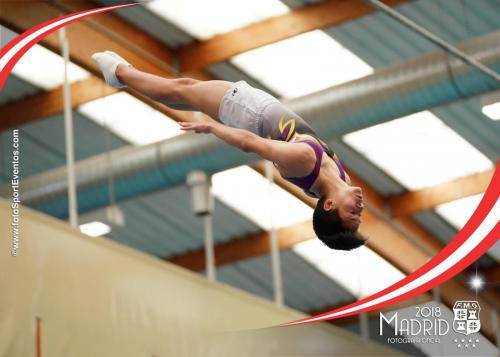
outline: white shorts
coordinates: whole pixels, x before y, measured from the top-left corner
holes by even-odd
[[[226,92],[221,101],[219,109],[219,119],[226,125],[233,127],[247,130],[257,135],[262,136],[259,129],[264,109],[270,104],[279,102],[275,97],[259,89],[251,87],[244,81],[238,81]]]

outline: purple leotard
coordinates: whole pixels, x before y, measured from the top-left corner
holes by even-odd
[[[317,136],[312,127],[299,116],[276,100],[276,101],[266,105],[260,112],[258,126],[258,131],[260,136],[270,139],[290,142],[295,143],[303,142],[311,146],[315,152],[316,162],[313,171],[307,176],[297,178],[285,177],[286,180],[296,185],[302,189],[309,195],[316,196],[309,190],[317,178],[319,174],[323,152],[334,161],[338,168],[340,173],[340,178],[345,181],[346,175],[341,163],[333,151],[321,140]],[[312,138],[311,140],[303,140],[291,141],[295,136],[295,134],[306,134]]]
[[[293,143],[305,143],[312,147],[315,153],[316,159],[315,165],[312,172],[308,175],[303,177],[282,177],[286,180],[294,184],[302,189],[310,195],[316,196],[310,190],[311,187],[316,180],[319,174],[320,170],[323,153],[323,148],[320,144],[315,141],[311,140],[300,140]],[[345,182],[345,171],[337,158],[333,159],[337,166],[339,170],[340,174],[340,178]]]

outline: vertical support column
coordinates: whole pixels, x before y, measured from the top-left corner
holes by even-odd
[[[435,303],[439,306],[441,305],[441,295],[440,286],[436,286],[436,287],[432,289],[432,296]],[[443,356],[444,356],[445,352],[444,348],[444,344],[440,344],[440,355]]]
[[[360,334],[363,339],[368,341],[370,338],[369,320],[369,316],[366,312],[362,312],[364,313],[359,314]]]
[[[283,286],[282,279],[280,256],[278,240],[276,229],[275,229],[272,217],[272,196],[273,174],[273,166],[270,161],[266,161],[265,166],[265,170],[266,176],[269,181],[269,199],[268,206],[270,211],[269,214],[269,224],[270,230],[269,230],[271,254],[271,262],[273,282],[273,287],[274,299],[275,303],[279,306],[283,306],[284,302]]]
[[[213,233],[212,214],[209,213],[203,216],[204,226],[204,232],[205,252],[206,268],[206,272],[208,280],[212,281],[216,281],[215,261],[214,254]]]
[[[498,349],[500,350],[500,335],[498,317],[498,312],[496,308],[492,308],[490,314],[491,324],[493,332],[494,330],[495,336],[495,340],[497,348]]]
[[[8,42],[8,40],[6,39],[4,39],[3,29],[0,25],[0,48],[3,48]],[[0,71],[3,70],[3,69],[6,64],[6,59],[2,57],[1,59],[0,57]]]
[[[359,314],[359,320],[360,334],[363,339],[367,341],[370,339],[370,334],[369,317],[366,312]],[[362,277],[361,275],[365,268],[363,265],[362,254],[362,249],[357,249],[355,253],[356,255],[358,271],[358,285],[357,298],[359,301],[362,297]]]
[[[191,204],[193,212],[198,216],[201,216],[203,220],[205,252],[205,269],[207,277],[210,281],[215,281],[216,277],[213,236],[213,223],[212,219],[213,205],[213,198],[210,191],[211,183],[209,177],[202,171],[192,171],[187,176],[186,181],[187,185],[191,192]]]
[[[77,202],[75,178],[74,151],[74,140],[73,123],[71,99],[71,94],[68,79],[69,49],[65,28],[64,27],[59,30],[59,35],[64,61],[64,80],[63,87],[64,109],[65,146],[66,152],[67,177],[68,181],[68,199],[69,221],[71,225],[76,228],[78,225],[78,219]]]
[[[41,335],[41,319],[40,317],[36,317],[36,327],[35,325],[36,333],[35,339],[36,349],[36,357],[42,357]]]
[[[437,285],[436,287],[432,289],[432,293],[433,299],[437,304],[441,304],[440,289],[439,285],[438,287]]]

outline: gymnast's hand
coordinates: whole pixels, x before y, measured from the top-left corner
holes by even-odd
[[[188,131],[193,131],[196,133],[211,133],[215,125],[219,124],[215,122],[206,121],[202,121],[204,122],[179,122],[180,127],[181,125],[181,130]]]

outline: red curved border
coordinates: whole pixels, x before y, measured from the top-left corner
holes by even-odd
[[[133,6],[141,3],[132,3],[127,4],[111,6],[86,10],[69,14],[44,22],[26,31],[12,40],[0,49],[0,60],[4,57],[6,53],[24,39],[37,31],[42,29],[61,20],[82,14],[82,16],[63,23],[43,32],[25,45],[19,50],[15,54],[5,65],[0,72],[0,92],[2,91],[4,84],[15,65],[24,54],[32,47],[43,38],[57,30],[71,23],[79,20],[83,18],[99,14],[108,11]]]
[[[408,284],[434,268],[446,259],[469,239],[486,217],[500,197],[500,170],[497,163],[497,167],[493,177],[479,205],[476,209],[472,216],[452,241],[428,262],[411,274],[396,283],[381,291],[349,305],[320,314],[280,325],[281,326],[288,326],[298,324],[303,324],[341,318],[381,308],[402,301],[419,294],[425,292],[455,276],[475,261],[489,249],[500,237],[500,221],[494,227],[482,240],[475,248],[456,264],[428,282],[392,299],[361,309],[347,313],[342,314],[342,311],[356,307],[390,293],[403,286]],[[341,313],[333,317],[327,317],[334,313]]]
[[[459,262],[428,282],[392,299],[365,308],[342,314],[341,312],[381,297],[413,281],[436,267],[466,242],[484,220],[500,196],[500,171],[497,164],[497,168],[490,184],[482,200],[472,216],[463,228],[449,244],[428,262],[416,271],[393,285],[379,292],[352,304],[318,315],[287,323],[280,326],[310,323],[330,319],[335,319],[369,311],[396,303],[431,289],[456,275],[476,260],[490,248],[500,238],[500,222],[486,235],[478,245]],[[0,92],[8,76],[18,61],[29,49],[43,38],[62,27],[86,17],[107,11],[136,5],[140,3],[131,3],[122,5],[111,6],[87,10],[65,15],[38,25],[18,36],[0,50],[0,60],[16,45],[21,41],[35,32],[61,20],[77,15],[82,14],[83,16],[64,22],[42,33],[23,46],[5,65],[0,72]],[[339,316],[331,317],[326,316],[340,312]]]

